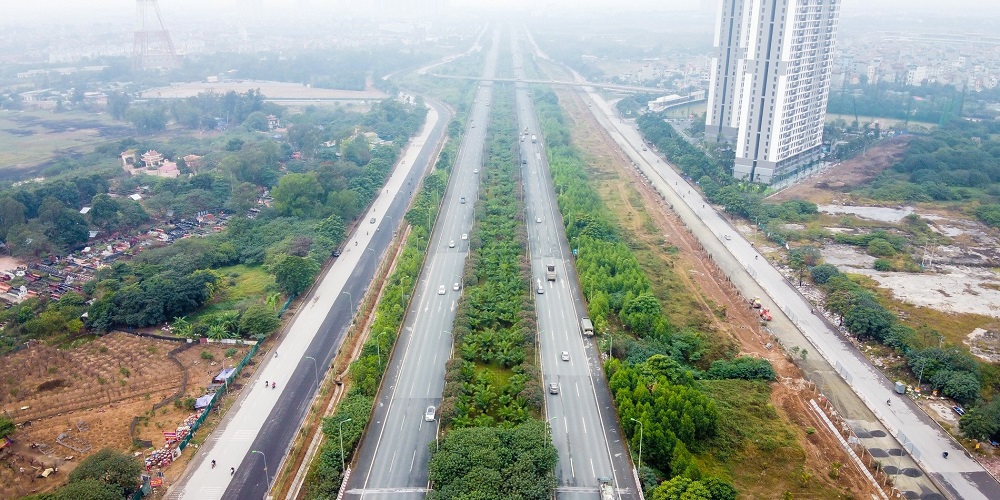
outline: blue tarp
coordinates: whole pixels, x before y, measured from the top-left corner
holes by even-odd
[[[223,369],[219,374],[214,377],[214,382],[222,383],[226,381],[234,372],[236,368],[229,368],[227,369]]]
[[[210,393],[212,394],[207,394],[197,399],[195,405],[195,409],[199,409],[207,407],[211,404],[214,397],[215,397],[215,393]]]

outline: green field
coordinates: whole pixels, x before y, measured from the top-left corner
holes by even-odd
[[[896,118],[890,118],[859,115],[858,120],[861,124],[866,123],[870,123],[878,120],[883,130],[897,126],[902,127],[904,120]],[[855,115],[849,114],[826,114],[826,121],[831,122],[838,119],[842,119],[849,124],[855,120]],[[921,127],[928,129],[936,128],[938,124],[927,122],[922,122],[911,120],[908,122],[908,128]]]
[[[24,111],[0,111],[0,169],[20,169],[34,166],[51,159],[57,155],[81,151],[101,143],[120,138],[131,133],[131,128],[121,122],[114,121],[109,115],[72,111],[59,113],[41,110],[28,110]]]
[[[223,287],[216,295],[215,300],[193,316],[191,321],[223,311],[238,308],[243,301],[248,304],[255,302],[264,302],[269,290],[274,284],[274,278],[260,266],[251,267],[242,265],[219,268],[215,270],[222,278]]]

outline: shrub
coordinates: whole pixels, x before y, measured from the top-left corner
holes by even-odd
[[[831,278],[841,273],[839,272],[837,267],[831,264],[822,264],[810,268],[810,274],[813,282],[820,285],[824,284]]]
[[[743,356],[730,360],[718,360],[712,363],[710,368],[706,373],[706,377],[712,379],[730,379],[763,380],[772,381],[776,379],[776,374],[770,362],[765,359]]]
[[[874,238],[868,243],[867,250],[870,255],[876,257],[890,257],[896,254],[896,250],[890,242],[882,238]]]
[[[874,261],[873,268],[878,271],[890,271],[894,270],[892,262],[888,260],[883,258],[879,258]]]

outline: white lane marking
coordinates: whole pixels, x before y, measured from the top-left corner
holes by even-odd
[[[588,432],[586,424],[586,420],[581,414],[581,419],[582,427],[584,434],[588,434]]]
[[[572,456],[571,458],[570,456],[570,468],[571,476],[575,478],[575,469]]]
[[[389,471],[390,475],[392,471],[393,470],[397,451],[394,451],[392,457],[390,461],[390,466]]]
[[[593,459],[590,459],[591,469],[592,467],[592,473],[595,478],[596,476],[597,478],[596,469],[594,465]]]
[[[400,423],[400,430],[404,429],[405,425],[406,417],[405,413],[401,418]]]
[[[414,465],[415,461],[416,449],[414,449],[412,457],[411,456],[410,472],[414,471],[413,470]]]

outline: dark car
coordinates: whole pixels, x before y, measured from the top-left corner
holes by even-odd
[[[339,257],[341,254],[341,250],[339,249],[335,249],[333,252],[333,257]]]

